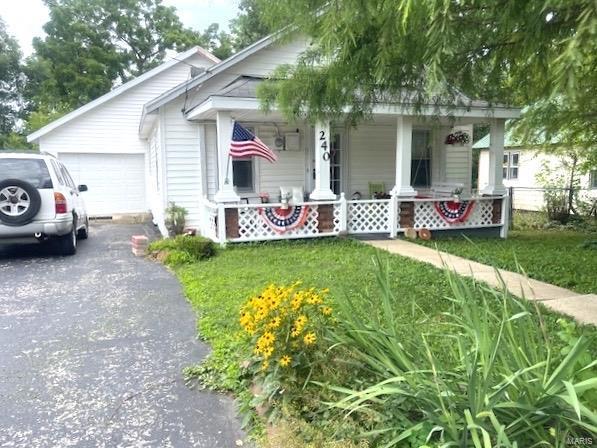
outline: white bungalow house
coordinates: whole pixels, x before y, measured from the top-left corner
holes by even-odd
[[[67,165],[79,183],[89,184],[87,200],[91,214],[108,216],[117,213],[151,211],[155,223],[165,233],[164,210],[171,201],[188,209],[187,226],[219,242],[313,237],[353,233],[376,233],[393,237],[408,228],[448,231],[475,230],[505,236],[506,190],[501,179],[505,120],[518,117],[520,109],[492,106],[482,101],[467,101],[463,107],[435,109],[431,106],[416,112],[410,104],[377,104],[370,120],[353,128],[341,121],[312,124],[305,122],[288,123],[276,110],[266,115],[260,108],[255,89],[279,64],[293,63],[309,42],[301,37],[281,42],[270,35],[221,62],[199,47],[182,54],[30,135],[28,140],[39,143],[41,150],[57,155]],[[230,160],[228,153],[234,120],[251,131],[277,153],[278,160],[272,164],[257,158]],[[477,193],[471,184],[472,160],[472,125],[490,122],[492,139],[487,168],[487,185]],[[452,202],[454,189],[459,193],[458,201]],[[466,135],[454,143],[455,134]],[[267,195],[270,203],[261,203]]]
[[[544,186],[539,183],[538,178],[545,166],[554,171],[561,169],[565,160],[560,155],[548,154],[536,147],[523,146],[515,140],[510,132],[506,132],[505,137],[502,170],[502,176],[504,187],[511,189],[512,208],[525,211],[540,211],[544,209]],[[490,135],[486,134],[473,145],[473,151],[479,150],[478,183],[478,188],[481,192],[489,183],[487,175],[489,163]],[[597,168],[580,176],[579,197],[586,201],[597,201]]]

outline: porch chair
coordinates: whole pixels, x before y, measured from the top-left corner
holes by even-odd
[[[304,193],[302,187],[290,186],[280,187],[280,193],[281,197],[290,196],[290,201],[293,204],[302,203],[304,200]]]
[[[370,199],[374,199],[374,195],[377,193],[385,193],[386,191],[384,182],[377,183],[369,182],[368,187],[369,185],[369,195]]]

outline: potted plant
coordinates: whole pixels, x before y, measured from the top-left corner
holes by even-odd
[[[453,145],[457,144],[462,145],[468,144],[470,140],[470,138],[469,134],[463,131],[456,131],[447,135],[445,140],[445,144]]]
[[[261,201],[261,203],[268,203],[270,202],[270,198],[269,193],[265,192],[261,192],[260,194],[259,192],[259,197]]]

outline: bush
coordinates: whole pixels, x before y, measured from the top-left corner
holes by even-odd
[[[512,228],[518,230],[539,230],[544,228],[547,223],[547,218],[545,212],[537,212],[529,211],[513,210],[513,223]]]
[[[177,237],[158,240],[150,244],[149,251],[153,253],[158,253],[163,254],[159,257],[167,264],[180,264],[189,263],[209,258],[216,254],[215,244],[210,240],[199,236],[179,235]]]
[[[338,303],[339,324],[333,332],[336,343],[349,349],[363,372],[367,373],[359,387],[340,385],[328,387],[344,396],[332,405],[376,424],[367,434],[375,446],[447,446],[496,447],[565,446],[570,439],[588,437],[597,430],[597,418],[595,411],[597,380],[589,339],[582,336],[568,340],[568,347],[562,353],[548,337],[540,314],[526,303],[518,301],[505,292],[497,292],[465,281],[447,272],[452,292],[451,309],[438,319],[425,318],[413,324],[413,331],[405,335],[397,317],[396,304],[400,302],[391,292],[388,272],[380,267],[378,278],[382,293],[380,297],[373,297],[365,304],[360,300],[349,299]],[[565,328],[563,333],[570,335],[574,330]]]

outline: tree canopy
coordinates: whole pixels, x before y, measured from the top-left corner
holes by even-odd
[[[4,21],[0,17],[0,147],[4,145],[4,141],[9,133],[13,131],[22,111],[22,103],[19,90],[24,81],[21,68],[21,53],[20,48],[16,40],[11,36],[7,32]]]
[[[529,139],[541,116],[541,133],[561,131],[564,126],[573,130],[577,142],[594,148],[597,142],[597,68],[597,3],[593,0],[556,0],[534,1],[503,0],[313,0],[306,2],[300,0],[257,0],[269,24],[288,24],[288,33],[299,30],[311,37],[312,45],[296,66],[281,67],[274,76],[260,91],[265,107],[278,106],[288,117],[307,116],[313,119],[340,115],[347,107],[350,111],[349,117],[357,121],[366,116],[375,102],[403,97],[408,92],[408,98],[418,103],[433,101],[456,103],[461,92],[472,98],[481,98],[491,102],[529,106],[524,134]]]

